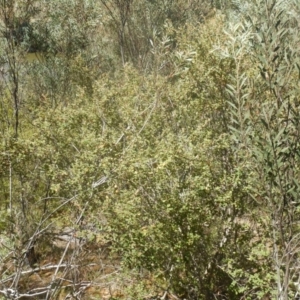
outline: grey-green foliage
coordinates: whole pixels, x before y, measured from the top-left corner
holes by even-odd
[[[271,242],[273,257],[273,270],[275,274],[275,287],[277,299],[290,299],[293,282],[299,280],[295,270],[298,265],[295,249],[299,246],[299,208],[298,210],[300,192],[299,181],[300,177],[299,166],[300,121],[299,106],[299,42],[299,5],[296,1],[259,0],[248,2],[249,9],[244,11],[242,16],[244,20],[238,35],[232,40],[231,46],[237,41],[239,36],[245,36],[249,47],[235,51],[233,56],[237,64],[237,71],[232,78],[232,85],[228,86],[232,119],[232,135],[239,150],[251,163],[252,176],[249,180],[252,186],[252,196],[258,205],[263,207],[262,217],[269,218],[270,222],[268,232]],[[241,56],[248,57],[259,72],[254,76],[245,69],[240,68],[238,63]]]
[[[42,103],[51,102],[53,108],[61,102],[67,103],[75,94],[78,86],[84,87],[91,95],[92,91],[91,80],[109,68],[113,70],[113,64],[110,64],[111,58],[103,49],[103,43],[100,38],[99,29],[102,17],[99,7],[92,1],[87,0],[85,1],[52,1],[45,3],[39,3],[39,13],[36,17],[31,19],[31,47],[33,51],[37,51],[36,57],[25,62],[26,72],[22,77],[24,85],[29,96],[27,108],[30,110],[37,105],[41,104],[40,100],[46,96],[47,100]]]
[[[206,16],[212,7],[209,1],[204,1],[194,0],[189,2],[185,1],[163,0],[165,1],[142,1],[124,0],[120,1],[108,0],[102,0],[103,7],[109,16],[107,24],[114,34],[114,39],[115,51],[119,54],[122,59],[123,64],[127,62],[131,62],[142,71],[147,71],[152,70],[155,63],[155,55],[152,50],[153,46],[153,42],[156,38],[161,39],[165,33],[165,27],[168,22],[176,29],[188,23],[198,22],[203,21]],[[171,48],[175,46],[176,42],[174,42],[168,46]]]
[[[92,37],[92,33],[96,26],[99,19],[101,18],[94,2],[89,0],[81,1],[73,0],[75,1],[51,1],[41,4],[40,5],[40,11],[36,18],[32,19],[31,23],[32,23],[33,36],[36,38],[37,50],[53,53],[62,53],[68,56],[74,55],[86,48],[90,44]]]

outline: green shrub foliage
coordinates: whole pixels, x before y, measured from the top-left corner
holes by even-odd
[[[43,277],[44,287],[38,290],[47,299],[61,299],[73,296],[77,299],[97,299],[105,296],[88,294],[90,290],[110,284],[110,297],[117,297],[112,288],[121,289],[124,299],[204,299],[292,299],[298,294],[299,202],[299,105],[298,96],[300,72],[298,25],[300,8],[297,1],[264,0],[250,1],[137,1],[133,0],[35,1],[20,1],[0,2],[0,137],[0,245],[1,295],[9,297],[7,288],[12,288],[21,295],[29,297],[35,292],[29,267]],[[79,241],[84,241],[84,245],[69,249],[70,243],[61,253],[54,249],[53,240],[64,227],[73,228]],[[109,255],[115,268],[107,275],[107,260]],[[45,281],[43,270],[51,273],[51,279]],[[38,255],[30,259],[35,250]]]

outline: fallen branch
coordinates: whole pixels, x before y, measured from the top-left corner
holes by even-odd
[[[46,265],[42,267],[38,267],[33,269],[21,271],[20,274],[22,276],[29,274],[31,275],[31,274],[42,271],[47,271],[47,270],[63,268],[68,267],[80,267],[80,265],[60,264],[58,265]],[[12,280],[16,275],[15,273],[0,281],[0,284],[3,284]],[[93,263],[86,265],[88,267],[92,266],[96,266],[99,264]]]

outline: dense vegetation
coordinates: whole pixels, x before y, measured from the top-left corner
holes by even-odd
[[[206,299],[276,299],[285,300],[300,297],[300,279],[299,275],[300,219],[300,115],[299,106],[300,50],[300,2],[291,0],[247,0],[243,1],[175,0],[146,1],[130,0],[8,0],[0,2],[0,136],[0,298],[7,299]]]

